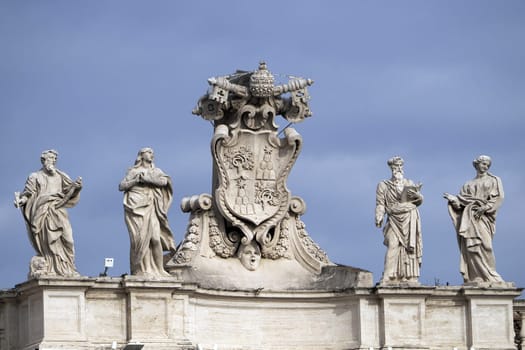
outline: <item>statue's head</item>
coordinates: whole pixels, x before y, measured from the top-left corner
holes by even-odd
[[[403,169],[404,161],[400,156],[395,156],[391,158],[386,162],[392,171],[392,175],[397,178],[400,177],[401,179],[404,173]]]
[[[255,240],[253,240],[247,244],[241,244],[238,250],[237,255],[242,265],[248,270],[252,271],[256,270],[259,266],[261,258],[261,254],[260,249]]]
[[[490,168],[492,161],[490,157],[486,155],[481,155],[474,159],[473,161],[473,165],[475,169],[479,172],[480,171],[485,172]],[[480,166],[484,168],[482,170],[480,167]]]
[[[58,153],[56,150],[50,149],[51,150],[46,150],[41,153],[41,155],[40,159],[42,164],[44,164],[46,160],[52,160],[56,162],[56,161],[58,157]]]
[[[46,150],[41,153],[40,161],[43,166],[43,167],[47,172],[54,173],[55,171],[55,167],[58,156],[58,152],[56,150],[50,149],[51,150]]]
[[[257,97],[269,97],[273,96],[274,82],[274,78],[272,74],[268,71],[265,62],[260,62],[258,70],[253,73],[250,77],[250,81],[249,88],[251,95]]]
[[[149,147],[145,147],[138,151],[137,157],[135,161],[135,166],[139,166],[144,164],[145,163],[151,163],[152,166],[154,166],[153,162],[154,158],[154,153],[153,149]]]

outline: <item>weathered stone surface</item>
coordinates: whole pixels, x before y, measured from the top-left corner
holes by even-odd
[[[450,350],[455,347],[465,350],[473,346],[477,349],[513,349],[513,299],[520,293],[519,289],[464,287],[394,287],[354,288],[328,292],[324,290],[315,291],[255,289],[223,290],[203,288],[175,277],[148,279],[135,276],[120,278],[61,278],[32,280],[0,293],[0,341],[4,349],[110,349],[112,342],[117,342],[118,349],[131,342],[145,343],[144,349],[194,349],[199,345],[204,349],[212,349],[215,344],[220,349],[264,350],[323,349],[335,350],[381,348]]]
[[[515,300],[513,309],[514,311],[514,320],[515,340],[515,344],[518,349],[522,349],[525,344],[525,299],[521,299],[519,300]]]
[[[238,260],[230,259],[223,259],[216,257],[209,258],[197,256],[193,261],[191,266],[174,268],[170,272],[181,276],[187,282],[195,283],[200,287],[208,289],[229,290],[271,290],[284,291],[288,290],[337,291],[355,287],[364,287],[368,288],[373,286],[373,275],[367,271],[351,267],[335,265],[323,267],[321,273],[312,273],[293,260],[276,261],[267,259],[262,260],[259,267],[256,271],[246,270]]]

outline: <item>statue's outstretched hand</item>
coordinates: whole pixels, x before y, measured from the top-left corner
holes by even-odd
[[[448,201],[455,209],[459,209],[461,207],[458,199],[457,196],[452,195],[448,193],[444,193],[443,196],[444,198],[448,200]]]
[[[82,183],[82,177],[79,176],[75,181],[73,185],[77,188],[80,189],[82,188],[83,181]]]
[[[27,202],[28,198],[25,196],[20,196],[20,194],[19,192],[15,192],[15,196],[14,205],[17,209],[18,208],[22,206]]]

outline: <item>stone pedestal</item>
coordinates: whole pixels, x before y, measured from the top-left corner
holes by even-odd
[[[513,325],[509,321],[512,316],[513,308],[512,299],[519,295],[519,290],[512,288],[440,287],[430,287],[423,286],[408,288],[377,288],[377,294],[382,303],[380,328],[382,332],[381,337],[383,347],[410,349],[471,349],[515,349]]]
[[[391,347],[400,347],[408,349],[429,349],[424,345],[427,343],[426,324],[426,301],[433,293],[433,288],[409,288],[405,289],[397,288],[378,288],[376,292],[379,300],[380,308],[380,332],[381,345],[386,348]]]
[[[176,277],[156,280],[147,280],[127,276],[123,278],[42,279],[28,281],[0,294],[0,349],[20,350],[49,349],[111,349],[112,342],[117,342],[117,349],[122,349],[127,343],[137,342],[145,344],[144,349],[196,349],[198,344],[203,349],[211,349],[216,345],[218,349],[254,350],[326,349],[333,350],[364,349],[449,349],[515,349],[512,312],[513,300],[521,291],[515,288],[433,287],[357,287],[344,290],[268,290],[260,289],[218,290],[201,288],[197,284],[185,282]]]
[[[514,313],[514,317],[515,343],[518,350],[521,350],[525,344],[525,300],[521,299],[514,302],[514,308],[513,306]]]
[[[512,304],[509,303],[506,297],[508,294],[502,291],[494,291],[488,292],[483,290],[473,289],[467,289],[464,293],[467,300],[467,311],[469,315],[469,321],[468,328],[470,335],[470,345],[476,349],[514,349],[514,326],[508,322],[509,318],[513,316]]]

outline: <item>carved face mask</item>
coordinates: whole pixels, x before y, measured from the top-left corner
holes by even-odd
[[[251,271],[256,270],[259,266],[261,258],[261,254],[259,248],[250,243],[249,245],[243,246],[240,247],[239,258],[242,265],[247,269]]]

